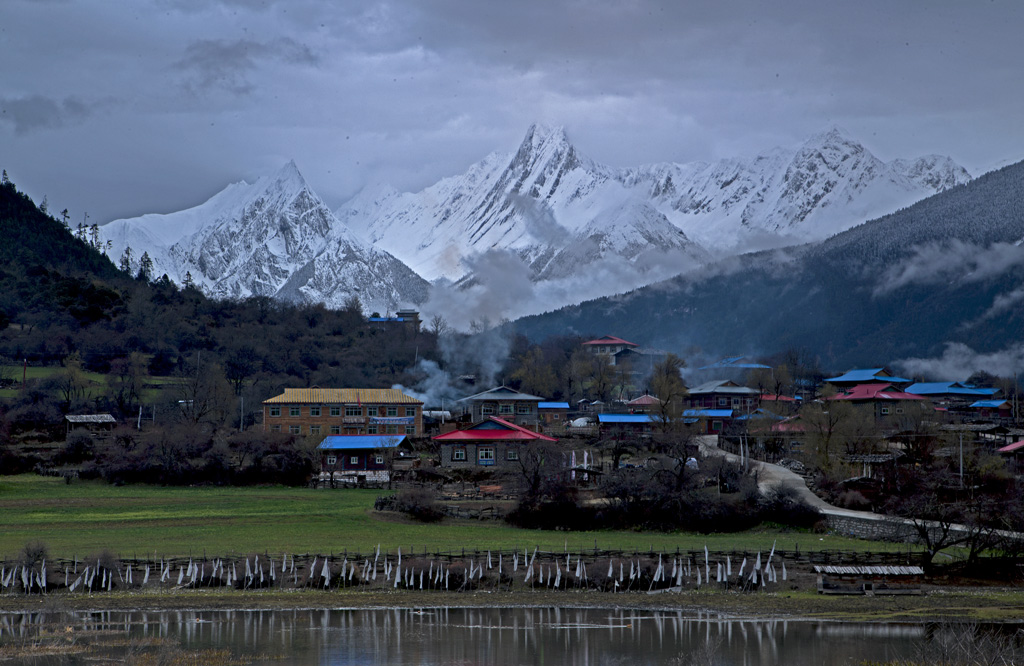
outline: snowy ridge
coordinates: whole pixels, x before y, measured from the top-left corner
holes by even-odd
[[[464,279],[471,258],[491,250],[512,250],[533,268],[535,279],[553,279],[558,274],[588,266],[596,270],[605,261],[627,260],[639,269],[635,284],[653,277],[651,271],[665,277],[705,263],[712,255],[727,256],[749,250],[821,239],[970,180],[970,175],[948,157],[934,156],[885,163],[837,127],[820,133],[793,151],[780,148],[749,159],[737,158],[710,163],[667,163],[617,170],[597,164],[579,154],[562,129],[533,125],[514,154],[492,154],[460,176],[449,177],[415,194],[378,189],[363,192],[337,210],[337,216],[428,278]],[[655,269],[647,269],[642,258],[651,250],[667,256]],[[594,235],[595,224],[616,233]]]
[[[426,300],[428,284],[393,256],[368,244],[340,222],[309,187],[292,161],[275,174],[258,180],[254,185],[237,182],[199,206],[169,215],[146,215],[136,219],[114,221],[99,228],[104,239],[112,241],[111,257],[120,257],[129,246],[136,260],[146,251],[152,260],[156,277],[165,273],[180,285],[189,273],[197,286],[218,297],[240,298],[255,295],[270,296],[298,302],[320,302],[340,308],[350,296],[358,296],[366,308],[387,311]]]

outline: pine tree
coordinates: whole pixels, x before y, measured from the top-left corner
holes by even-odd
[[[190,271],[187,271],[184,277],[183,282],[183,289],[189,289],[194,287],[194,281]]]
[[[119,269],[123,272],[130,275],[132,271],[132,249],[127,245],[119,261]]]
[[[0,179],[0,181],[4,185],[9,185],[10,183],[11,182],[5,169],[4,169],[2,173],[2,179]]]
[[[64,208],[61,212],[62,223],[65,229],[70,230],[69,224],[68,219],[69,221],[70,216],[69,212],[67,208]]]
[[[151,259],[146,251],[145,251],[140,259],[138,272],[136,278],[141,281],[150,281],[152,278],[153,264]]]
[[[45,194],[39,207],[40,211],[44,214],[48,214],[48,200]]]

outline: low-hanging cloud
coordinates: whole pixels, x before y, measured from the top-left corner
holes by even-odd
[[[983,371],[996,376],[1015,376],[1024,370],[1024,343],[1015,344],[1000,351],[981,353],[975,351],[967,345],[962,343],[948,342],[942,356],[937,358],[911,358],[897,361],[893,364],[903,369],[905,373],[915,377],[921,377],[934,380],[963,381],[976,372]]]
[[[918,247],[910,258],[886,271],[879,280],[873,292],[875,296],[887,294],[899,288],[913,284],[929,285],[958,280],[964,282],[977,282],[999,275],[1014,266],[1024,264],[1024,245],[998,242],[985,247],[957,240],[936,243],[932,243]]]

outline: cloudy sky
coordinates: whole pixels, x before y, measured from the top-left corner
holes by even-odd
[[[74,223],[87,211],[91,222],[180,209],[200,203],[230,182],[255,179],[294,159],[312,186],[334,208],[366,184],[386,181],[401,189],[420,189],[496,150],[513,150],[532,121],[564,126],[582,154],[612,166],[750,155],[778,145],[791,146],[836,123],[883,159],[947,153],[975,174],[1024,157],[1024,85],[1022,81],[1024,4],[1016,0],[859,0],[855,2],[732,0],[398,0],[394,1],[242,0],[4,0],[0,4],[0,165],[37,201],[46,195],[52,210],[69,209]]]

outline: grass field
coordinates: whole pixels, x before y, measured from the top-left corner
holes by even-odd
[[[29,380],[44,379],[60,375],[65,369],[58,366],[36,367],[30,366],[23,372],[23,366],[0,366],[0,376],[10,377],[15,381],[15,385],[8,388],[0,389],[0,399],[17,397],[21,389],[22,378]],[[164,391],[175,386],[180,381],[174,377],[156,377],[146,376],[143,381],[148,388],[142,389],[141,394],[142,401],[152,402],[158,399]],[[86,392],[87,398],[102,394],[106,390],[107,382],[107,376],[99,373],[83,371],[82,375],[86,382]]]
[[[334,490],[276,487],[239,488],[126,486],[116,487],[99,482],[77,481],[68,486],[59,478],[25,475],[0,477],[0,557],[16,555],[29,540],[45,541],[52,556],[86,556],[107,548],[122,557],[151,555],[172,556],[207,553],[224,555],[254,552],[323,553],[355,550],[365,552],[379,544],[386,550],[432,550],[538,548],[545,550],[579,549],[648,550],[702,549],[706,545],[712,550],[768,550],[777,539],[779,549],[883,551],[907,548],[891,544],[772,529],[717,535],[616,531],[563,532],[516,529],[495,521],[449,521],[427,525],[379,515],[371,509],[380,490]]]

